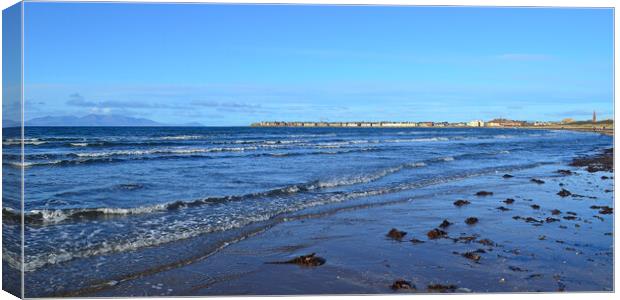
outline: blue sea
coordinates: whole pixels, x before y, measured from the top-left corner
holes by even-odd
[[[548,130],[468,128],[327,128],[175,127],[72,127],[33,127],[25,129],[24,162],[19,162],[20,144],[18,139],[3,138],[5,187],[18,186],[20,167],[25,169],[25,262],[26,280],[35,296],[59,292],[68,281],[80,286],[108,284],[137,270],[165,269],[176,264],[206,257],[218,249],[270,226],[270,221],[308,210],[319,211],[333,206],[382,201],[395,195],[406,197],[417,191],[468,178],[567,162],[574,157],[612,146],[612,138],[598,134]],[[20,231],[19,224],[10,220],[18,217],[19,200],[17,188],[13,194],[5,192],[3,233],[8,236]],[[19,268],[19,247],[5,243],[3,262],[8,267]]]

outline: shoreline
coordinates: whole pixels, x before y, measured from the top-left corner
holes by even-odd
[[[540,292],[563,291],[609,291],[613,289],[613,208],[606,209],[613,205],[613,172],[595,169],[590,172],[588,166],[609,163],[613,151],[606,150],[605,154],[584,159],[575,166],[554,164],[509,173],[510,177],[496,174],[455,182],[439,188],[427,188],[427,196],[400,200],[394,203],[366,208],[338,211],[332,214],[290,220],[277,224],[261,233],[225,247],[208,258],[186,265],[122,282],[104,289],[78,294],[82,296],[156,295],[169,296],[250,295],[363,294],[384,294],[396,292]],[[269,262],[288,262],[313,252],[325,262],[311,267],[291,263],[272,264]],[[433,227],[447,233],[436,239],[426,235]],[[386,236],[392,228],[405,232],[404,236]],[[452,202],[463,198],[470,203],[458,207]],[[464,220],[475,216],[479,221],[469,226]],[[475,195],[484,190],[494,194],[488,195]]]
[[[25,126],[29,128],[319,128],[323,129],[328,128],[340,128],[375,129],[379,128],[388,129],[414,129],[418,128],[431,129],[478,129],[482,128],[495,129],[523,129],[546,130],[564,130],[584,132],[592,132],[599,133],[610,136],[613,136],[614,130],[613,128],[598,128],[576,127],[552,126],[554,127],[538,126],[508,127],[484,127],[454,126],[405,127],[346,127],[330,126],[324,127],[316,126],[318,127],[282,126],[263,126],[241,125],[236,126]],[[22,127],[3,127],[6,129],[18,129]]]
[[[558,127],[521,127],[519,128],[526,129],[533,129],[554,130],[563,130],[570,131],[585,132],[598,133],[603,135],[612,136],[614,135],[614,129],[612,128],[598,128],[576,127],[565,127],[562,126]]]
[[[611,127],[603,126],[594,127],[585,125],[567,125],[563,126],[559,125],[555,126],[519,126],[513,127],[505,126],[507,127],[500,126],[496,127],[482,126],[477,127],[475,126],[402,126],[333,126],[329,125],[323,126],[292,126],[258,125],[252,124],[246,127],[255,128],[314,128],[327,129],[325,128],[334,129],[519,129],[542,130],[562,130],[582,132],[588,132],[599,133],[604,135],[613,136],[614,132],[613,124]]]

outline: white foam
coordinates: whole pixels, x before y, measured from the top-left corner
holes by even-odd
[[[101,152],[93,152],[75,153],[76,156],[81,157],[99,157],[122,156],[135,156],[157,154],[193,154],[198,153],[221,152],[237,152],[249,150],[256,150],[258,147],[228,147],[226,148],[187,148],[189,149],[177,148],[151,149],[145,150],[121,150]]]
[[[40,165],[41,163],[25,161],[23,162],[12,162],[8,163],[13,167],[18,168],[28,168],[36,165]]]
[[[443,137],[434,137],[430,138],[424,138],[404,139],[389,139],[385,140],[385,142],[394,143],[401,143],[420,142],[428,142],[445,141],[449,141],[449,138]]]
[[[36,138],[29,139],[28,138],[24,139],[7,139],[3,141],[3,145],[18,145],[22,143],[23,140],[24,145],[39,145],[44,144],[47,142],[45,141],[41,141],[40,139]]]
[[[166,211],[168,203],[163,203],[150,206],[146,206],[130,208],[94,208],[72,209],[63,210],[61,209],[41,209],[28,211],[26,215],[40,215],[44,223],[58,223],[74,215],[81,213],[93,212],[94,213],[100,213],[106,215],[129,215],[149,213],[159,211]]]
[[[204,138],[206,136],[196,135],[179,135],[175,136],[166,136],[158,138],[154,138],[156,139],[169,140],[195,140]]]

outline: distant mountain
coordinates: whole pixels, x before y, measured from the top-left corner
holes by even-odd
[[[144,126],[203,126],[202,124],[196,123],[191,123],[180,125],[174,125],[161,123],[144,118],[137,118],[119,115],[103,115],[91,114],[82,117],[70,116],[50,116],[34,118],[25,122],[27,126],[108,126],[137,126],[135,127]]]
[[[203,127],[204,125],[200,123],[196,122],[188,122],[190,123],[186,123],[177,125],[172,125],[170,126],[175,126],[192,127]]]

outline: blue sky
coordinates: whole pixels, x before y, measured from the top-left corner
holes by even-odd
[[[26,119],[50,115],[117,114],[147,118],[166,123],[199,122],[208,125],[243,125],[262,120],[354,120],[461,121],[499,117],[529,120],[557,120],[567,117],[586,120],[595,109],[600,117],[613,117],[613,11],[609,9],[437,7],[319,6],[281,6],[78,3],[27,3],[25,7],[25,79]]]

